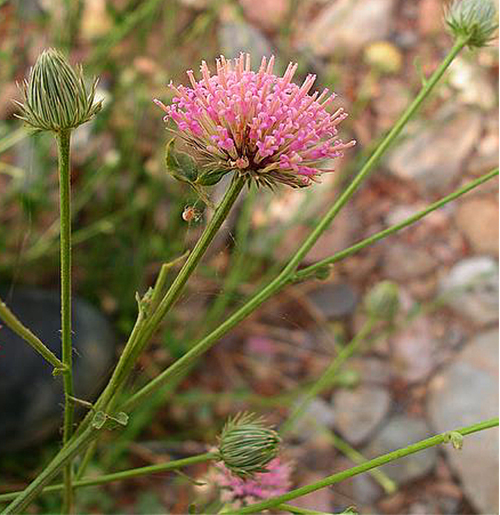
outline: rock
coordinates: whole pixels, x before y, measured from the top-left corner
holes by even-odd
[[[272,45],[262,33],[256,28],[248,24],[244,21],[234,20],[228,20],[221,23],[218,34],[220,44],[222,53],[228,58],[233,58],[238,56],[242,52],[248,52],[252,57],[254,67],[260,63],[262,56],[270,56],[274,53]]]
[[[498,264],[494,259],[484,256],[464,259],[455,265],[440,283],[440,290],[445,302],[457,312],[467,317],[478,324],[484,325],[495,322],[498,318],[498,307],[499,303],[498,292]]]
[[[304,42],[316,55],[327,56],[338,52],[356,54],[367,44],[373,41],[386,39],[391,31],[392,21],[392,13],[395,2],[391,0],[339,0],[323,10],[314,22],[308,27]]]
[[[499,123],[497,115],[489,118],[486,121],[486,125],[485,132],[480,139],[477,146],[475,155],[473,155],[468,165],[468,171],[474,175],[479,176],[491,170],[498,165],[499,131]]]
[[[373,100],[373,106],[377,114],[377,123],[382,131],[390,128],[408,105],[410,100],[410,94],[406,84],[402,81],[391,77],[389,78],[382,78],[379,82],[379,86],[376,91],[375,97]]]
[[[388,385],[392,378],[392,371],[387,361],[373,357],[355,357],[350,361],[350,365],[354,371],[356,371],[363,380],[364,383],[378,385]]]
[[[424,420],[419,418],[414,418],[404,415],[398,415],[393,417],[383,429],[375,436],[362,453],[367,460],[409,445],[431,436],[431,432]],[[424,451],[396,460],[381,467],[384,472],[399,485],[409,482],[426,475],[434,468],[437,458],[437,448],[430,448]]]
[[[414,247],[401,243],[391,243],[387,250],[383,265],[384,269],[384,276],[388,278],[401,281],[420,277],[434,271],[438,262],[429,252],[427,246],[423,247]]]
[[[354,311],[358,302],[358,296],[351,286],[346,283],[337,283],[332,282],[320,284],[320,286],[308,292],[307,296],[316,309],[320,312],[322,316],[328,319],[337,319],[351,315]]]
[[[482,127],[482,116],[477,110],[460,108],[450,112],[442,111],[433,125],[427,123],[411,133],[390,155],[387,164],[390,172],[398,178],[413,181],[423,193],[446,193],[451,185],[458,177],[462,171],[465,160],[480,139],[480,135]]]
[[[495,89],[492,83],[489,79],[484,67],[475,62],[471,61],[459,56],[451,65],[449,69],[449,83],[459,92],[458,99],[464,104],[475,105],[487,111],[494,108],[497,104],[497,98]]]
[[[436,432],[442,432],[479,422],[498,415],[498,368],[499,364],[498,341],[499,337],[497,329],[478,335],[469,342],[452,363],[433,379],[429,387],[427,406],[431,424]],[[498,428],[487,430],[465,437],[462,450],[457,451],[450,445],[445,446],[445,451],[452,469],[460,478],[467,497],[479,513],[498,513]]]
[[[342,389],[335,392],[332,398],[332,402],[334,409],[334,418],[335,426],[341,433],[345,439],[353,445],[358,445],[367,439],[379,425],[387,414],[389,409],[391,399],[387,390],[383,387],[371,386],[361,386],[353,390],[348,390]]]
[[[458,226],[475,252],[481,254],[498,255],[499,243],[499,209],[498,202],[492,199],[476,197],[478,198],[466,199],[459,204],[455,217]]]
[[[261,27],[267,31],[272,31],[279,27],[286,15],[288,10],[288,0],[260,0],[257,2],[254,0],[239,0],[247,19]]]
[[[393,74],[397,73],[401,70],[403,63],[403,56],[397,47],[388,41],[376,41],[367,46],[364,53],[364,58],[365,62],[379,72],[385,74]]]
[[[0,431],[0,453],[24,448],[39,442],[57,430],[62,424],[63,387],[61,378],[52,377],[52,367],[25,342],[4,325],[0,330]],[[74,375],[75,397],[90,401],[98,392],[110,370],[114,354],[114,336],[110,325],[97,310],[81,299],[74,299],[73,310]],[[2,298],[23,323],[35,333],[56,355],[60,356],[60,306],[59,293],[30,288],[16,288],[12,295],[9,289],[1,292]]]
[[[292,433],[304,441],[320,441],[324,435],[324,427],[332,429],[334,422],[334,411],[330,404],[322,398],[318,397],[310,401],[302,415],[297,419],[292,429]],[[299,404],[303,399],[298,399]]]
[[[391,361],[395,375],[410,383],[422,381],[428,377],[438,363],[436,356],[441,346],[439,341],[435,339],[432,333],[429,321],[426,318],[420,317],[414,320],[410,325],[397,332],[390,342],[391,352]]]

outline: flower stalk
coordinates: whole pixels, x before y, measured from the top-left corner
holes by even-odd
[[[61,328],[62,350],[62,361],[66,368],[63,378],[65,400],[64,411],[63,444],[67,443],[72,435],[74,414],[74,403],[72,399],[74,392],[72,368],[71,308],[71,205],[70,164],[70,148],[71,130],[62,130],[57,135],[59,170],[60,216],[60,262],[61,284]],[[64,489],[63,513],[71,513],[73,504],[72,475],[72,467],[71,462],[66,465],[63,475]]]

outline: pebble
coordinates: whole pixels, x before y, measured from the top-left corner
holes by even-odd
[[[283,21],[288,11],[288,0],[260,0],[257,2],[254,0],[239,0],[246,17],[252,22],[267,31],[271,31],[277,29]]]
[[[497,200],[478,197],[476,198],[466,199],[460,203],[456,211],[455,218],[458,227],[468,242],[471,246],[473,251],[478,254],[488,254],[494,256],[498,255],[499,243],[499,208]]]
[[[335,418],[334,411],[330,403],[319,397],[310,401],[302,414],[295,422],[292,433],[304,441],[311,441],[315,440],[319,441],[324,439],[324,427],[332,429]],[[300,404],[301,398],[298,402]]]
[[[230,20],[222,22],[219,28],[218,35],[222,54],[229,58],[237,57],[242,52],[248,52],[252,57],[255,66],[260,63],[262,56],[270,56],[274,53],[273,48],[270,42],[258,29],[242,20]]]
[[[486,256],[478,256],[464,259],[457,263],[442,280],[440,286],[440,293],[447,304],[458,313],[465,316],[479,325],[485,325],[493,323],[498,320],[499,297],[498,288],[498,264],[493,258]]]
[[[396,415],[377,433],[362,453],[368,460],[417,442],[430,436],[431,432],[424,419],[410,417],[406,415]],[[396,460],[381,467],[384,472],[399,485],[410,482],[431,472],[437,462],[437,448],[429,448],[424,451]]]
[[[332,398],[332,402],[334,409],[334,416],[335,426],[340,432],[345,439],[353,445],[358,445],[365,441],[375,430],[380,424],[387,414],[389,410],[391,399],[390,395],[386,389],[382,387],[372,386],[361,386],[352,390],[342,389],[335,392]]]
[[[350,285],[345,283],[330,282],[332,283],[323,283],[317,288],[308,292],[307,296],[317,310],[327,319],[336,319],[348,316],[353,314],[358,303],[358,295]]]
[[[437,353],[441,346],[441,342],[437,340],[432,333],[429,321],[423,317],[418,317],[410,325],[397,332],[390,342],[391,354],[391,361],[395,375],[409,383],[413,383],[422,381],[426,379],[438,364]]]
[[[458,57],[451,65],[449,69],[448,76],[449,83],[458,91],[458,99],[462,104],[473,105],[477,106],[486,111],[494,109],[497,103],[497,95],[492,83],[489,79],[486,71],[484,67],[464,57]]]
[[[437,260],[430,254],[427,246],[412,246],[402,243],[391,243],[386,244],[386,253],[383,266],[384,272],[384,277],[400,281],[417,278],[425,275],[435,270],[438,264]]]
[[[53,378],[52,367],[25,342],[4,325],[0,330],[0,414],[0,454],[24,448],[41,442],[56,431],[62,423],[63,386],[61,378]],[[114,355],[115,339],[111,326],[98,311],[82,299],[74,299],[73,306],[74,383],[76,397],[89,401],[96,395],[110,371]],[[10,290],[2,290],[2,298],[21,321],[35,333],[56,355],[60,356],[60,301],[58,292],[19,287],[11,294]]]
[[[499,395],[498,397],[499,335],[497,329],[476,335],[456,357],[453,362],[436,376],[430,384],[427,401],[427,408],[431,424],[436,432],[443,432],[482,421],[498,415]],[[498,456],[499,452],[498,437],[498,428],[487,430],[465,437],[462,450],[457,451],[450,445],[445,445],[445,451],[450,464],[455,473],[460,479],[468,499],[479,513],[498,513]]]
[[[307,29],[307,33],[305,37],[305,45],[309,47],[313,53],[319,56],[327,56],[337,52],[348,53],[352,55],[357,53],[366,45],[371,42],[385,39],[389,36],[392,26],[392,13],[395,4],[394,0],[340,0],[327,6]]]
[[[407,137],[390,155],[387,162],[389,172],[401,179],[413,181],[422,192],[430,194],[441,194],[449,192],[450,187],[463,171],[464,162],[479,141],[482,128],[482,116],[478,110],[461,107],[455,108],[450,112],[448,108],[437,116],[435,122],[422,124],[407,133]]]

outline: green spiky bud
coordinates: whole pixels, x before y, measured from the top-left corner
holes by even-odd
[[[279,450],[280,438],[276,431],[266,426],[264,419],[250,413],[242,413],[233,418],[228,420],[219,438],[219,451],[220,459],[231,472],[243,478],[252,476],[253,474],[267,472],[266,465],[275,458]]]
[[[496,8],[491,0],[454,0],[450,7],[445,11],[445,21],[450,31],[455,38],[463,38],[467,40],[467,44],[470,48],[486,46],[493,37],[498,26],[496,14]]]
[[[59,132],[65,130],[73,129],[90,120],[102,107],[102,102],[94,102],[97,79],[94,80],[90,88],[86,88],[81,66],[73,68],[59,51],[52,49],[48,49],[41,54],[30,71],[29,78],[22,84],[23,103],[17,102],[21,109],[19,117],[31,128],[37,131],[42,130]]]
[[[374,286],[368,293],[365,299],[365,306],[368,314],[376,318],[384,320],[392,320],[395,316],[399,308],[399,289],[397,284],[390,281],[382,281]]]

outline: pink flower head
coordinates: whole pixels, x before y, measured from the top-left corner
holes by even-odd
[[[170,85],[175,94],[172,105],[166,106],[159,101],[155,101],[177,125],[178,133],[197,154],[201,165],[206,170],[236,170],[263,185],[273,186],[277,182],[297,187],[307,186],[327,170],[319,168],[325,161],[342,155],[343,150],[354,145],[354,140],[346,144],[337,138],[338,124],[348,116],[341,107],[331,114],[327,109],[335,97],[326,90],[309,94],[316,77],[309,74],[301,87],[291,81],[298,65],[290,63],[282,78],[273,73],[274,56],[268,60],[263,57],[258,73],[250,70],[250,54],[241,54],[239,58],[227,60],[222,56],[217,61],[217,74],[212,76],[204,60],[201,66],[201,79],[197,82],[192,71],[187,71],[192,87]]]
[[[250,477],[244,479],[231,473],[229,469],[221,462],[216,463],[213,478],[216,485],[221,491],[221,501],[235,506],[239,506],[263,500],[286,493],[291,485],[290,477],[292,470],[290,465],[283,462],[277,457],[272,460],[267,466],[267,472],[263,473],[257,473]]]

